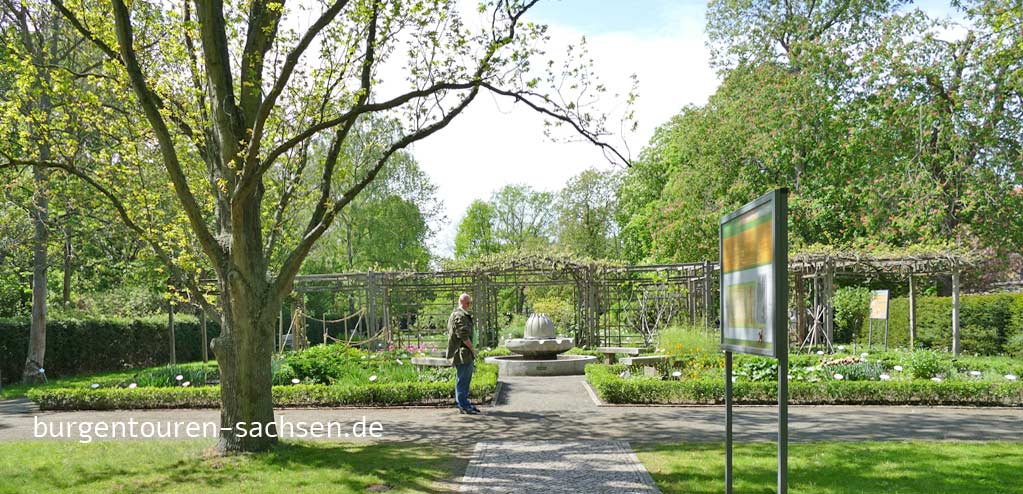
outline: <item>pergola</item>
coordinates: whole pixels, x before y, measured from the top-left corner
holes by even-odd
[[[354,332],[383,341],[400,344],[443,335],[447,318],[460,292],[472,294],[481,346],[499,345],[498,329],[511,313],[500,309],[501,297],[517,291],[521,301],[515,311],[528,312],[524,303],[526,289],[550,289],[573,306],[561,330],[574,336],[579,346],[650,344],[658,329],[672,324],[685,323],[712,328],[717,327],[718,283],[718,261],[654,265],[629,265],[573,259],[569,256],[532,254],[504,256],[461,268],[427,272],[376,271],[298,276],[295,283],[292,305],[296,308],[292,330],[300,347],[310,331],[322,331],[323,341],[339,337],[330,334],[330,324],[345,320],[343,331],[347,338]],[[952,323],[953,351],[957,356],[960,350],[959,303],[961,269],[972,262],[966,255],[950,253],[882,255],[853,251],[833,252],[798,252],[790,255],[789,270],[795,319],[789,334],[801,340],[816,333],[822,341],[834,341],[834,313],[833,298],[836,278],[884,277],[905,280],[909,286],[910,345],[916,338],[916,300],[920,278],[950,275],[952,279]],[[347,315],[336,321],[327,320],[323,313],[318,318],[305,312],[305,295],[315,292],[330,292],[345,307],[336,311]],[[278,333],[284,341],[284,316]]]
[[[793,300],[796,310],[796,335],[801,341],[815,331],[821,331],[825,337],[824,341],[834,341],[834,307],[832,301],[836,277],[849,278],[880,277],[907,280],[909,291],[909,332],[910,346],[913,347],[916,336],[916,301],[919,279],[939,276],[950,275],[952,282],[952,353],[957,356],[961,350],[959,317],[960,309],[960,280],[961,270],[972,263],[972,257],[951,252],[938,252],[915,254],[876,254],[858,251],[797,253],[790,256],[789,273],[794,282]],[[813,299],[807,312],[807,285],[808,280],[811,285]]]
[[[634,343],[638,337],[647,345],[658,327],[681,322],[711,326],[714,303],[711,293],[716,280],[712,275],[716,263],[707,262],[665,265],[635,266],[572,259],[566,256],[529,254],[485,260],[469,268],[424,272],[404,272],[390,271],[297,276],[294,287],[294,305],[302,315],[293,329],[299,343],[309,331],[307,320],[319,325],[325,339],[330,337],[327,319],[311,317],[305,313],[305,295],[314,292],[331,292],[347,306],[341,312],[360,315],[354,330],[366,336],[379,335],[383,341],[402,343],[445,332],[448,317],[459,293],[466,292],[472,296],[474,313],[482,346],[495,346],[499,343],[497,329],[514,311],[502,311],[500,297],[518,294],[520,301],[516,311],[525,311],[524,301],[526,289],[545,289],[556,292],[573,306],[561,329],[573,335],[580,346]],[[283,317],[278,334],[284,335]]]

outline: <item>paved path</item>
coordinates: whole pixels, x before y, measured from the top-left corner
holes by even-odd
[[[520,441],[516,442],[478,442],[462,483],[461,492],[476,494],[542,493],[549,494],[574,494],[579,493],[608,494],[654,494],[660,492],[644,467],[638,460],[627,442],[619,441],[603,442]]]
[[[477,442],[499,439],[516,440],[527,438],[568,441],[627,441],[634,445],[690,441],[722,441],[724,432],[724,407],[598,407],[589,399],[581,377],[565,378],[521,378],[501,379],[506,383],[496,406],[482,406],[484,413],[478,416],[458,415],[454,408],[304,409],[281,409],[277,413],[285,423],[335,421],[349,425],[364,418],[382,423],[384,439],[456,446],[460,449],[470,448]],[[855,406],[790,406],[790,441],[797,442],[829,440],[836,441],[886,440],[990,440],[1023,441],[1023,409]],[[0,441],[33,439],[34,422],[65,424],[71,422],[116,422],[134,418],[137,422],[172,423],[191,421],[218,423],[218,410],[154,410],[55,412],[33,412],[23,404],[19,407],[23,413],[12,413],[7,403],[0,403]],[[735,407],[735,433],[736,440],[774,440],[777,424],[776,408],[772,407]],[[454,423],[464,432],[456,438],[449,431]]]

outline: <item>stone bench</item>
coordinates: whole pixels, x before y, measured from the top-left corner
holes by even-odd
[[[595,350],[604,354],[604,362],[608,364],[614,364],[616,361],[616,354],[623,354],[635,356],[639,355],[643,349],[636,347],[599,347]]]
[[[667,355],[655,355],[653,356],[640,356],[624,358],[621,361],[622,364],[629,365],[654,365],[669,358]]]
[[[442,357],[413,357],[411,361],[413,365],[429,367],[451,367],[451,361]]]

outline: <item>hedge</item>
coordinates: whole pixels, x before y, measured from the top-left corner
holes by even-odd
[[[25,395],[43,410],[88,410],[194,408],[220,408],[220,386],[125,388],[65,388],[45,386],[29,390]],[[272,387],[274,406],[281,407],[344,406],[421,405],[453,403],[454,382],[409,382],[347,386],[308,384],[277,386]],[[470,392],[476,401],[490,401],[496,392],[497,368],[494,364],[478,364]]]
[[[985,294],[981,295],[965,295],[960,298],[960,321],[962,349],[964,353],[987,355],[1006,353],[1016,353],[1017,349],[1006,345],[1016,338],[1023,338],[1023,294]],[[952,302],[951,297],[917,296],[917,330],[916,345],[934,349],[950,349],[952,344],[951,322]],[[907,347],[909,343],[909,298],[895,298],[890,301],[889,336],[889,346]],[[867,342],[869,321],[865,321],[856,339],[863,344]],[[883,342],[884,328],[875,324],[873,343]]]
[[[789,403],[806,405],[949,405],[990,406],[1023,406],[1023,383],[903,381],[838,381],[808,382],[790,381],[789,386]],[[617,375],[626,367],[591,365],[586,367],[586,377],[603,401],[616,404],[724,404],[725,383],[717,380],[694,380],[668,381],[652,379],[626,379]],[[733,398],[735,404],[777,404],[777,382],[740,382],[733,384]]]
[[[46,327],[46,352],[44,366],[47,377],[51,379],[79,374],[106,372],[169,363],[169,334],[166,317],[134,320],[48,320]],[[30,324],[28,318],[0,319],[0,371],[4,383],[20,381],[27,353]],[[201,361],[201,329],[198,319],[192,316],[180,315],[175,318],[176,357],[178,362]],[[211,339],[219,335],[219,328],[214,322],[207,322],[207,336]]]

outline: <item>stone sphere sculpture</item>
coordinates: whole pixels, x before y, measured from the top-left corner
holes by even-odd
[[[545,314],[541,313],[533,313],[528,319],[525,326],[524,334],[524,338],[529,339],[547,339],[555,337],[555,330],[554,325],[550,318]]]

